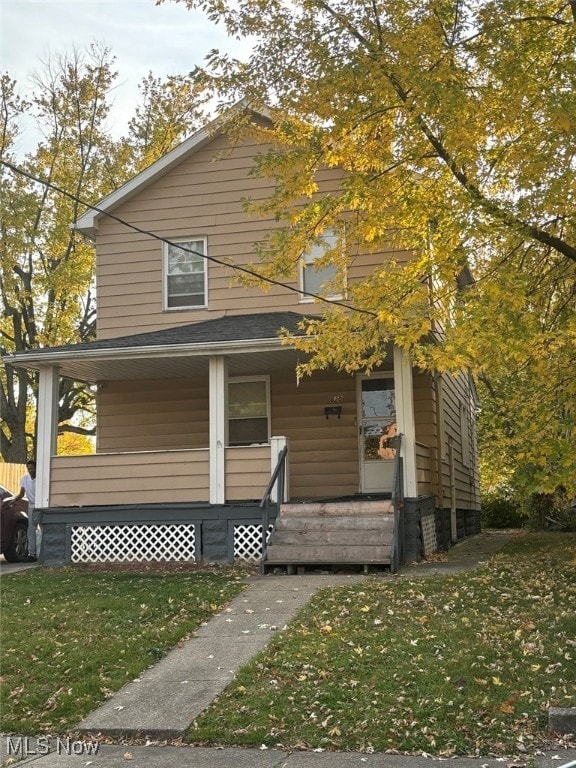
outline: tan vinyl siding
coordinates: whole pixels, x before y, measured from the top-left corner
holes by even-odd
[[[416,370],[413,373],[413,387],[416,451],[418,494],[432,494],[439,496],[437,453],[438,439],[437,433],[438,427],[436,394],[432,374]],[[425,477],[423,473],[423,452],[427,452]]]
[[[436,422],[434,410],[434,393],[432,379],[429,373],[415,371],[413,377],[414,409],[416,440],[424,445],[433,446],[436,440]]]
[[[208,379],[169,379],[139,380],[104,383],[98,394],[97,452],[102,452],[192,448],[207,448],[209,444],[209,418]]]
[[[271,474],[270,446],[227,447],[225,454],[226,480],[226,489],[225,496],[227,501],[254,500],[260,501],[269,482]]]
[[[256,146],[239,144],[234,150],[215,159],[217,154],[227,149],[226,141],[220,136],[116,210],[116,215],[139,227],[171,239],[205,235],[208,239],[208,256],[244,264],[253,257],[253,246],[274,223],[260,219],[249,220],[243,209],[243,198],[264,199],[271,193],[271,182],[249,176]],[[208,262],[210,311],[195,310],[163,311],[162,248],[160,241],[128,231],[117,222],[103,219],[100,224],[97,251],[98,255],[97,284],[99,305],[98,332],[100,338],[158,329],[222,314],[232,303],[246,295],[246,290],[239,286],[230,287],[235,275],[231,269]],[[278,291],[271,294],[259,294],[264,309],[282,308],[283,298]],[[290,303],[285,299],[283,307]]]
[[[289,376],[272,377],[271,383],[272,401],[272,424],[273,434],[287,436],[289,448],[290,494],[292,499],[312,497],[334,497],[358,492],[359,487],[358,464],[358,429],[356,425],[356,396],[355,379],[351,376],[321,373],[303,380],[297,387],[293,371]],[[340,419],[333,416],[326,420],[324,410],[333,395],[342,395],[342,414]]]
[[[417,487],[419,496],[431,494],[432,485],[432,470],[431,451],[430,447],[416,442],[416,461]]]
[[[271,434],[286,436],[289,441],[290,489],[292,497],[326,496],[358,492],[358,437],[356,423],[355,381],[353,377],[323,374],[305,380],[297,387],[294,370],[288,369],[284,372],[271,374]],[[110,382],[99,394],[98,451],[148,450],[160,447],[200,448],[208,446],[208,381],[200,379],[133,382]],[[264,490],[271,473],[269,459],[266,465],[259,464],[242,478],[234,459],[229,467],[236,476],[228,482],[227,499],[256,498]],[[343,394],[341,419],[324,417],[324,407],[330,404],[330,396]],[[241,449],[228,448],[227,457],[241,456]],[[260,449],[269,457],[269,448],[249,448],[257,455]]]
[[[207,236],[208,255],[232,265],[244,266],[255,259],[254,246],[272,229],[281,225],[272,218],[251,217],[244,210],[244,199],[263,200],[269,197],[274,189],[271,181],[250,176],[254,154],[263,150],[261,145],[241,142],[230,151],[225,138],[218,137],[116,209],[113,214],[138,227],[170,240]],[[164,311],[163,296],[162,243],[156,239],[130,230],[119,222],[102,217],[97,234],[97,259],[98,337],[102,339],[204,320],[228,314],[252,312],[290,310],[309,314],[322,311],[320,305],[299,302],[299,294],[272,286],[268,292],[239,285],[232,267],[208,262],[208,308]],[[353,258],[348,274],[349,282],[360,279],[392,255],[401,262],[409,259],[407,252],[376,254],[360,253]],[[341,172],[336,169],[328,169],[319,173],[318,178],[322,193],[338,188]],[[299,280],[296,274],[289,283],[297,289]]]
[[[453,451],[456,505],[460,509],[478,509],[480,505],[475,426],[471,391],[468,376],[464,374],[457,376],[446,374],[442,378],[443,406],[445,440],[446,446],[442,461],[444,488],[444,505],[450,507],[450,472],[448,452],[449,445]],[[462,405],[470,415],[463,426],[469,431],[467,441],[462,441],[462,428],[460,415]],[[470,462],[463,455],[463,447],[466,442],[470,448]]]
[[[51,507],[64,506],[102,505],[130,503],[146,503],[207,501],[209,497],[209,482],[208,449],[203,450],[162,451],[84,456],[53,457],[51,461],[51,490],[50,503]]]
[[[290,490],[292,498],[333,496],[356,493],[359,487],[358,466],[358,438],[355,379],[344,375],[323,373],[304,379],[297,387],[294,371],[288,369],[283,373],[274,372],[271,376],[271,433],[286,436],[289,441]],[[202,448],[208,446],[208,380],[200,378],[133,382],[109,382],[99,394],[98,451],[149,450],[157,448]],[[419,493],[437,492],[435,393],[431,376],[423,373],[414,373],[414,398],[417,450],[417,473]],[[230,500],[257,498],[271,472],[268,463],[246,472],[232,463],[228,467],[237,477],[228,479],[227,496]],[[469,482],[469,470],[462,465],[456,446],[458,410],[454,414],[445,400],[447,432],[455,447],[458,506],[465,507],[477,501]],[[324,409],[335,395],[342,398],[342,416],[325,418]],[[448,461],[446,456],[443,464],[444,505],[450,505]]]
[[[448,446],[453,446],[456,505],[459,509],[479,509],[479,500],[475,427],[470,386],[467,375],[455,376],[444,374],[438,387],[434,385],[432,374],[423,372],[415,372],[413,379],[416,440],[420,445],[428,447],[429,455],[427,459],[429,491],[439,496],[437,503],[447,508],[451,506],[450,473]],[[461,426],[461,407],[468,410],[468,417]],[[419,480],[422,459],[419,455],[417,445],[417,465]],[[463,447],[467,443],[469,447],[469,461],[463,454]],[[468,431],[467,441],[462,438],[462,426]]]
[[[290,492],[292,498],[330,497],[355,493],[359,490],[358,463],[358,437],[355,377],[334,373],[318,373],[297,385],[294,370],[273,371],[270,377],[271,405],[271,434],[287,436],[289,444]],[[106,383],[99,391],[97,451],[102,452],[207,448],[209,443],[208,376],[184,379],[162,379]],[[456,485],[456,503],[459,508],[476,508],[479,502],[473,417],[468,419],[471,467],[463,465],[460,432],[460,402],[470,403],[467,378],[444,376],[441,408],[432,378],[428,373],[415,372],[413,380],[417,451],[418,492],[439,494],[441,485],[444,492],[438,502],[450,508],[450,471],[447,450],[439,463],[437,434],[440,408],[443,413],[447,445],[452,444]],[[227,449],[228,472],[226,498],[232,500],[260,498],[270,475],[268,460],[248,467],[240,449]],[[342,407],[341,418],[325,418],[324,409],[335,395]],[[269,457],[269,448],[252,448],[256,457],[260,449]],[[253,375],[267,373],[264,368]]]
[[[271,374],[271,430],[274,435],[287,436],[289,443],[290,490],[292,498],[331,496],[358,492],[358,432],[356,424],[356,394],[354,377],[335,374],[319,374],[304,380],[297,387],[294,369]],[[98,451],[134,451],[161,448],[205,448],[209,445],[208,422],[208,378],[107,383],[99,392]],[[260,498],[271,474],[269,446],[248,448],[256,458],[260,450],[268,459],[256,461],[249,470],[235,458],[247,459],[240,448],[227,448],[227,470],[233,473],[227,480],[226,499],[231,500]],[[343,395],[341,418],[326,419],[324,410],[333,395]]]

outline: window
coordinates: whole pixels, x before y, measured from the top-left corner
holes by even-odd
[[[327,252],[335,247],[337,242],[337,235],[331,230],[327,230],[324,234],[321,242],[312,246],[310,250],[303,254],[301,265],[301,291],[319,295],[329,298],[341,298],[341,291],[335,291],[334,287],[338,274],[338,268],[334,263],[319,268],[315,267],[315,262]],[[310,296],[302,292],[301,301],[305,302],[315,300]]]
[[[228,385],[228,445],[235,446],[268,443],[270,438],[269,419],[269,380],[267,376],[257,378],[238,378],[230,379]]]
[[[164,245],[165,303],[166,309],[176,309],[202,307],[207,306],[206,265],[206,259],[202,257],[206,252],[206,238],[197,238]]]

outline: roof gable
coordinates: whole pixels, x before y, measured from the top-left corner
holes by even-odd
[[[127,201],[189,157],[200,150],[216,137],[224,132],[223,125],[233,111],[241,109],[249,110],[254,117],[267,121],[271,120],[269,115],[262,112],[257,112],[250,110],[246,102],[242,101],[224,115],[217,118],[195,133],[190,136],[169,152],[90,208],[74,222],[73,228],[89,237],[93,237],[98,227],[98,219],[107,214],[111,214],[116,208]]]

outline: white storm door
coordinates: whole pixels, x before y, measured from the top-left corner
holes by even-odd
[[[396,400],[393,373],[375,374],[369,377],[358,377],[358,410],[360,473],[360,491],[364,493],[377,492],[391,492],[393,484],[395,450],[389,446],[388,440],[396,434]]]

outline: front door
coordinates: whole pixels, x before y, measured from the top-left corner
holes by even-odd
[[[360,482],[362,493],[379,492],[392,492],[396,449],[389,442],[397,433],[395,389],[393,373],[373,375],[368,378],[360,377],[358,387]]]

